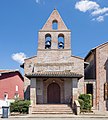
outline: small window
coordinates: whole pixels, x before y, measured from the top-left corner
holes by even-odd
[[[18,86],[16,84],[16,91],[18,91]]]
[[[45,49],[50,49],[51,47],[51,35],[50,34],[46,34],[45,37]]]
[[[57,30],[58,28],[58,24],[57,20],[53,20],[52,25],[52,29]]]
[[[8,98],[8,93],[4,93],[4,100],[6,101]]]
[[[60,49],[64,49],[64,35],[63,34],[59,34],[58,37],[58,48]]]

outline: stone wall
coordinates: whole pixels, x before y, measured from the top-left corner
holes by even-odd
[[[108,83],[108,73],[107,75],[108,71],[108,68],[107,70],[108,66],[108,43],[105,44],[97,48],[96,55],[97,53],[97,59],[96,57],[97,61],[97,79],[96,77],[97,83],[97,94],[98,92],[97,97],[97,103],[98,107],[97,108],[102,111],[108,110],[108,101],[104,100],[104,85],[107,81]]]
[[[64,82],[64,93],[65,103],[70,103],[71,102],[72,94],[72,79],[70,78],[71,79],[66,79],[65,77]]]
[[[37,82],[36,87],[37,91],[36,89],[37,93],[36,92],[37,96],[37,103],[44,103],[44,98],[43,100],[44,96],[43,93],[44,95],[44,91],[43,80],[45,80],[41,78],[37,78],[37,80],[36,84]]]
[[[53,57],[49,59],[48,60],[48,56],[46,60],[43,56],[41,59],[36,58],[36,57],[29,59],[28,58],[25,62],[25,67],[24,65],[25,70],[25,74],[30,74],[35,73],[41,71],[41,72],[44,71],[42,72],[47,71],[64,71],[69,70],[69,71],[84,75],[84,60],[73,56],[68,58],[67,59],[65,58],[64,54],[62,51],[63,55],[62,53],[61,56],[66,59],[55,60],[53,58]],[[29,99],[29,89],[30,81],[29,79],[25,77],[25,98],[28,99]],[[84,83],[84,78],[83,78],[79,80],[78,84],[79,94],[84,92],[84,87],[83,89]],[[54,55],[56,56],[58,55]],[[53,59],[54,61],[53,63]],[[56,59],[56,57],[55,58]]]
[[[25,59],[24,67],[24,98],[29,100],[30,98],[30,79],[28,79],[25,75],[26,74],[32,73],[34,69],[34,67],[33,69],[34,65],[37,61],[37,57],[33,56],[35,57],[28,58],[30,59]]]
[[[54,9],[50,16],[44,25],[42,29],[45,30],[50,30],[48,31],[52,30],[52,22],[53,20],[57,20],[58,24],[58,30],[67,30],[67,27],[63,21],[60,15],[56,9]]]
[[[51,49],[58,49],[58,37],[60,34],[64,35],[64,49],[71,49],[71,41],[70,40],[71,36],[71,32],[69,30],[59,31],[61,30],[53,31],[46,31],[43,30],[39,31],[38,37],[39,35],[38,46],[38,51],[44,49],[45,49],[45,36],[48,34],[52,35],[51,36]],[[40,55],[39,53],[38,56]]]
[[[101,45],[97,47],[93,50],[92,51],[90,55],[86,58],[86,62],[89,62],[90,64],[86,70],[85,72],[86,78],[85,82],[89,81],[90,77],[91,79],[95,78],[96,79],[96,83],[94,89],[95,89],[94,98],[95,99],[94,102],[95,100],[94,104],[96,105],[94,105],[97,110],[104,111],[108,110],[108,100],[104,100],[104,85],[107,81],[108,84],[108,42],[106,43]]]

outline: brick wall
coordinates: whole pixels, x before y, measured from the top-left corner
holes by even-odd
[[[107,72],[108,74],[107,68],[108,64],[107,60],[108,62],[108,43],[104,45],[99,47],[99,49],[98,47],[96,53],[97,51],[97,55],[98,53],[96,60],[97,58],[97,76],[96,80],[98,81],[97,84],[97,94],[98,92],[97,99],[98,109],[103,111],[108,110],[108,102],[107,104],[108,101],[104,100],[104,85],[107,81],[108,83],[108,76]]]

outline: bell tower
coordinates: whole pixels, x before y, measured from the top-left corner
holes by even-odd
[[[48,51],[69,51],[70,57],[71,55],[71,32],[66,26],[60,15],[56,9],[55,8],[46,22],[41,30],[39,31],[38,36],[38,50],[37,54],[38,56],[40,55],[40,51],[44,51],[43,52],[47,51],[48,54]]]

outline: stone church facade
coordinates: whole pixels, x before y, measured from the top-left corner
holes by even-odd
[[[24,79],[25,99],[29,99],[32,101],[31,108],[36,107],[36,105],[55,104],[68,104],[72,103],[73,104],[75,100],[77,100],[79,95],[85,93],[92,94],[93,98],[92,101],[93,105],[92,109],[103,111],[104,111],[108,110],[108,42],[97,47],[91,50],[84,59],[72,55],[71,44],[71,32],[67,27],[56,9],[55,8],[44,25],[40,31],[39,29],[38,36],[38,44],[37,55],[30,58],[25,59],[24,66],[24,74],[25,72]]]
[[[71,32],[67,27],[63,21],[60,15],[56,9],[54,9],[50,16],[43,27],[38,33],[38,44],[37,55],[27,59],[25,59],[24,67],[25,77],[25,98],[27,99],[31,98],[30,99],[32,102],[32,107],[37,105],[38,104],[69,104],[71,101],[72,103],[78,98],[79,94],[84,93],[84,59],[72,55],[71,52]]]

